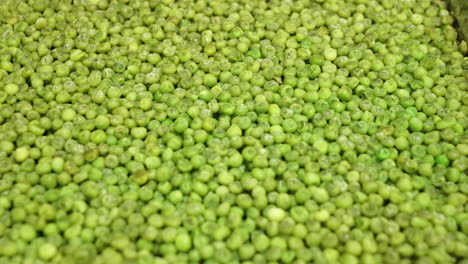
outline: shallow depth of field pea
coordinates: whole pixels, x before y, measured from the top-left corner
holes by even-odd
[[[457,36],[455,21],[443,0],[26,0],[0,0],[0,264],[436,264],[468,264],[468,69],[467,44]]]

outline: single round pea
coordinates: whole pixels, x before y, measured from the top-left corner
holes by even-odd
[[[17,94],[19,90],[19,86],[17,84],[11,83],[9,83],[4,86],[4,88],[5,92],[9,95],[13,95]]]
[[[50,243],[45,243],[38,248],[38,254],[41,259],[46,260],[52,259],[57,254],[57,250],[56,246]]]

